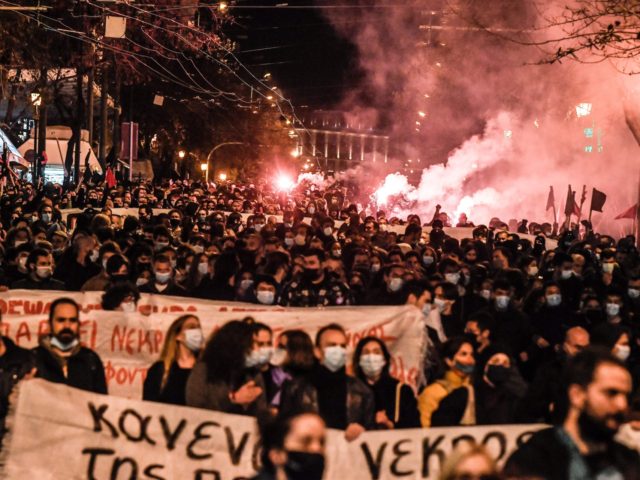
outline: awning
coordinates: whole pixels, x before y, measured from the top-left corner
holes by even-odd
[[[47,138],[45,150],[48,160],[47,165],[56,165],[64,168],[65,159],[69,142],[67,140]],[[92,171],[102,175],[103,172],[99,162],[88,142],[81,141],[80,146],[80,169],[84,171],[85,165],[85,158],[89,153],[89,166]],[[25,159],[33,157],[33,139],[29,139],[19,147],[19,151]]]

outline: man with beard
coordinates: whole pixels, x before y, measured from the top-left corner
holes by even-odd
[[[353,304],[352,294],[348,286],[342,282],[332,274],[324,271],[321,266],[325,259],[325,252],[320,249],[307,249],[303,255],[304,267],[302,274],[290,282],[285,288],[281,298],[281,305],[285,306],[302,307],[333,306],[344,306]]]
[[[537,432],[508,459],[504,472],[506,478],[587,479],[625,479],[640,478],[640,457],[638,453],[616,442],[613,438],[624,421],[632,386],[631,377],[624,364],[605,350],[588,348],[575,356],[568,364],[564,377],[564,404],[560,407],[564,418],[559,425]]]
[[[93,351],[81,345],[79,341],[79,307],[74,300],[67,298],[59,298],[50,305],[49,322],[50,334],[41,338],[39,346],[34,349],[37,372],[36,376],[52,382],[63,383],[69,386],[97,393],[107,394],[107,388],[103,364],[99,356]]]

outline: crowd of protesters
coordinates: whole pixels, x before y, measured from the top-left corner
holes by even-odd
[[[534,436],[508,462],[504,473],[519,478],[640,478],[638,454],[612,439],[621,427],[629,445],[640,449],[640,396],[640,258],[633,237],[618,239],[571,227],[554,236],[552,225],[521,222],[513,233],[499,218],[478,227],[461,217],[457,226],[468,227],[468,236],[459,240],[446,234],[451,219],[438,208],[432,218],[388,218],[383,210],[364,208],[350,199],[350,189],[336,185],[323,189],[308,186],[284,193],[266,184],[203,184],[181,181],[155,185],[141,183],[109,189],[86,186],[71,190],[49,184],[36,190],[29,183],[4,188],[1,198],[1,253],[0,290],[19,289],[103,291],[103,309],[135,313],[141,293],[296,307],[319,307],[357,305],[413,305],[422,311],[428,340],[423,372],[426,382],[417,393],[389,375],[391,357],[384,342],[372,336],[359,341],[350,359],[346,348],[349,318],[329,318],[313,339],[301,328],[274,335],[269,326],[250,319],[228,322],[209,338],[195,315],[180,316],[168,330],[160,358],[148,371],[142,396],[148,400],[265,418],[265,445],[262,478],[316,478],[325,427],[344,430],[347,440],[356,440],[364,430],[547,422],[558,426]],[[3,337],[0,347],[0,372],[13,372],[3,386],[3,399],[19,377],[34,375],[99,393],[108,391],[99,357],[78,343],[79,309],[72,300],[62,298],[50,308],[50,332],[31,355]],[[287,437],[308,426],[318,442],[305,458],[300,449],[286,448]],[[487,461],[483,478],[499,478],[495,465]],[[472,450],[459,458],[482,457],[482,451]],[[120,208],[137,208],[136,215],[122,214]],[[480,478],[455,475],[455,465],[449,478]]]

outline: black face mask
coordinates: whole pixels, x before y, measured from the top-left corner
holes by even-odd
[[[170,219],[170,223],[171,227],[175,229],[176,228],[180,225],[180,220],[178,219],[172,219],[174,218]]]
[[[110,276],[113,283],[125,282],[128,281],[129,278],[127,274],[115,274]]]
[[[318,269],[306,268],[303,271],[303,278],[308,281],[312,281],[317,280],[320,276],[320,270]]]
[[[323,454],[294,451],[287,451],[288,458],[284,468],[288,480],[321,480],[324,472],[325,464],[325,460]]]
[[[493,385],[498,386],[502,385],[508,378],[509,374],[509,369],[501,365],[489,365],[487,371],[487,378]]]

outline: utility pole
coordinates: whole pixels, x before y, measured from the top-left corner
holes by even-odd
[[[74,155],[74,180],[76,185],[79,185],[81,179],[80,170],[81,146],[82,129],[84,112],[83,109],[83,76],[81,68],[77,66],[76,71],[76,91],[77,109],[76,113],[75,132],[72,134],[76,137],[76,141]]]
[[[101,69],[102,80],[101,83],[101,101],[100,124],[100,133],[99,138],[100,142],[99,151],[99,158],[100,164],[104,166],[106,155],[106,146],[108,131],[108,76],[109,66],[107,62],[104,62]]]

